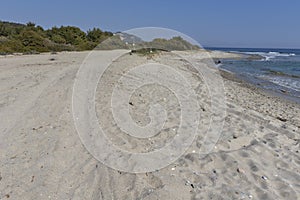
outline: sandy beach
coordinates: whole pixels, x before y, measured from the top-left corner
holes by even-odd
[[[112,169],[96,159],[82,144],[73,120],[72,99],[73,87],[77,72],[89,52],[64,52],[55,54],[46,53],[37,55],[20,55],[0,56],[0,199],[150,199],[296,199],[300,199],[300,105],[257,88],[237,78],[229,72],[221,71],[225,98],[220,100],[227,106],[225,116],[216,116],[216,120],[224,120],[224,125],[219,138],[209,154],[200,154],[203,149],[201,136],[197,137],[181,157],[168,166],[153,172],[135,174]],[[126,151],[147,152],[158,149],[175,137],[178,124],[179,104],[174,95],[164,88],[153,85],[142,88],[134,93],[129,103],[132,119],[138,124],[145,127],[150,121],[146,113],[153,102],[163,105],[169,117],[160,134],[154,136],[151,140],[135,138],[123,133],[113,122],[113,114],[109,111],[113,87],[121,77],[137,65],[156,62],[172,66],[190,79],[200,107],[198,111],[201,116],[199,127],[200,133],[210,122],[212,112],[209,91],[203,78],[183,59],[200,64],[207,62],[207,54],[201,51],[191,52],[164,52],[150,56],[143,56],[126,54],[113,63],[110,70],[105,71],[103,78],[99,81],[95,98],[95,108],[98,119],[112,142]],[[230,58],[239,58],[240,55],[214,51],[211,55],[215,59]],[[99,58],[104,55],[113,56],[123,50],[115,51],[97,51]],[[202,68],[216,74],[218,69]]]

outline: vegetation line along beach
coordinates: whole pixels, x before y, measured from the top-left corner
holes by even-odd
[[[120,34],[120,37],[113,37],[113,44],[104,45],[106,49],[127,48],[126,42],[121,40],[121,36],[125,33],[114,33],[95,28],[91,29],[86,32],[82,31],[80,28],[73,26],[52,27],[51,29],[44,30],[44,28],[31,22],[24,24],[5,22],[0,22],[0,54],[22,53],[29,54],[45,52],[74,51],[92,50],[112,36]],[[152,41],[143,43],[143,45],[150,46],[158,46],[161,48],[176,50],[188,50],[199,49],[199,47],[193,45],[184,40],[180,37],[174,37],[170,39],[156,38]],[[109,39],[107,42],[111,42]],[[118,43],[118,46],[115,44]]]

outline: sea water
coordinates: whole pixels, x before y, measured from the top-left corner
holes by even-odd
[[[237,48],[209,48],[215,50],[220,50],[230,52],[240,53],[252,55],[260,55],[263,59],[255,60],[250,59],[234,60],[229,59],[223,60],[221,65],[218,66],[221,68],[230,71],[234,73],[239,77],[251,83],[255,84],[259,87],[279,93],[287,97],[290,97],[300,103],[300,49],[271,49]]]

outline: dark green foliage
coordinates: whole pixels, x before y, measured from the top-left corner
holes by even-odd
[[[6,36],[4,37],[15,35],[20,33],[23,28],[24,30],[25,25],[21,24],[5,22],[1,22],[0,20],[0,36]]]
[[[18,36],[19,39],[25,48],[32,49],[39,48],[43,49],[45,46],[45,38],[44,38],[39,34],[33,30],[23,30]]]
[[[31,22],[27,22],[29,23],[25,24],[29,27],[35,27],[35,23]]]
[[[66,39],[62,36],[58,34],[52,34],[50,38],[52,39],[50,40],[58,44],[66,44]]]
[[[86,40],[86,36],[85,32],[81,31],[80,29],[76,27],[69,26],[65,27],[63,26],[59,28],[57,28],[55,29],[55,33],[63,38],[66,42],[66,44],[74,45],[78,45]],[[50,36],[52,36],[51,33],[50,31]]]
[[[24,46],[22,45],[21,41],[13,39],[11,40],[1,40],[0,43],[0,54],[4,54],[18,52],[25,52]]]
[[[109,38],[110,37],[111,37],[114,35],[110,32],[104,32],[98,28],[94,28],[94,29],[88,31],[87,34],[87,39],[90,45],[94,48],[102,42]]]
[[[25,25],[21,24],[6,22],[0,22],[0,53],[3,54],[17,52],[27,53],[34,52],[64,51],[83,50],[91,50],[97,46],[100,42],[108,38],[114,34],[107,32],[103,32],[99,29],[95,29],[91,30],[86,33],[76,27],[72,26],[61,26],[60,28],[54,27],[48,30],[44,30],[41,26],[36,26],[34,22],[29,22]]]
[[[102,38],[104,35],[102,31],[98,28],[94,28],[94,29],[88,31],[87,33],[87,37],[88,41],[95,42],[99,42],[103,41],[103,38]]]

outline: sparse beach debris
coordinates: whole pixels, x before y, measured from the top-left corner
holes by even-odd
[[[283,118],[279,116],[278,116],[275,118],[283,122],[287,122],[287,119]]]
[[[237,168],[237,172],[240,173],[245,173],[245,171],[243,169],[239,168]]]
[[[194,190],[195,186],[195,185],[188,180],[186,180],[185,185],[187,186],[191,186]]]
[[[295,143],[294,145],[296,145],[300,144],[300,139],[294,139]],[[298,153],[298,150],[297,151]]]
[[[265,176],[260,177],[265,180],[269,179]]]
[[[34,127],[33,126],[32,130],[38,130],[43,128],[43,126],[39,126],[38,128]]]
[[[281,126],[281,128],[286,129],[287,128],[287,124],[286,126],[285,124]]]
[[[221,64],[221,60],[215,60],[215,64]]]
[[[186,180],[185,185],[190,185],[191,184],[189,180]]]
[[[287,93],[287,91],[282,89],[279,90],[283,93]]]

